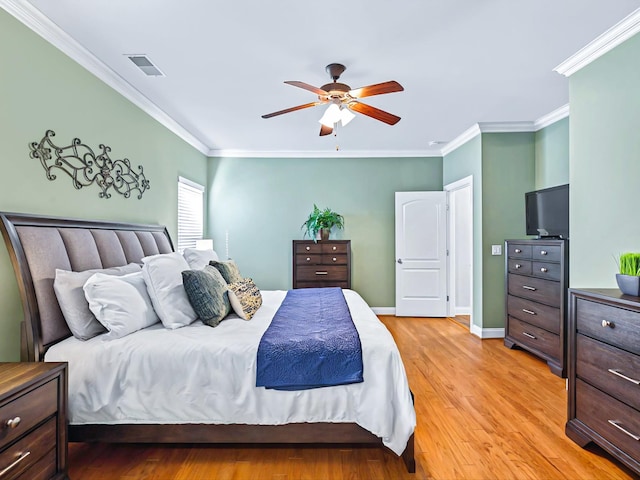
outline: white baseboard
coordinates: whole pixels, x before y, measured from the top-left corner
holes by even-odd
[[[373,312],[377,315],[395,315],[396,310],[395,307],[372,307]]]
[[[468,307],[455,307],[455,315],[471,315],[472,312],[470,307],[466,306]]]
[[[482,328],[474,324],[470,328],[471,333],[477,336],[482,339],[491,338],[504,338],[505,334],[505,328]]]

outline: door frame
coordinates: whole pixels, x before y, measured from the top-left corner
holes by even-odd
[[[447,193],[447,205],[451,205],[451,194],[462,189],[469,188],[470,207],[472,226],[471,230],[470,255],[471,260],[470,275],[470,316],[469,329],[473,330],[473,305],[474,301],[473,288],[473,275],[474,255],[473,232],[473,209],[474,205],[473,192],[473,176],[471,175],[444,186],[443,190]],[[456,256],[455,241],[456,236],[455,225],[453,218],[453,213],[449,207],[447,214],[448,252],[448,262],[449,284],[448,282],[449,297],[448,312],[449,316],[455,316],[455,307],[456,303],[455,299],[456,285],[457,281],[455,267]]]

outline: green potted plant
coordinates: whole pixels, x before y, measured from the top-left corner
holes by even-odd
[[[343,216],[328,208],[320,210],[315,203],[313,210],[309,215],[308,219],[302,224],[301,229],[305,229],[305,236],[308,236],[315,241],[317,241],[317,234],[320,233],[321,239],[324,241],[329,239],[330,230],[334,227],[340,229],[344,228],[344,220]]]
[[[640,253],[622,253],[619,258],[619,273],[615,275],[619,287],[623,294],[636,296],[640,296]]]

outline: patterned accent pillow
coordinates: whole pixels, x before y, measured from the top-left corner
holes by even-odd
[[[233,260],[221,261],[212,260],[208,264],[214,266],[220,272],[227,283],[229,284],[243,280],[237,265]]]
[[[213,266],[207,265],[201,270],[187,270],[182,272],[184,288],[190,303],[193,309],[204,324],[214,327],[218,325],[231,311],[231,307],[227,290],[227,283],[217,269]]]
[[[228,294],[229,300],[234,311],[239,317],[245,320],[250,320],[262,304],[262,297],[260,291],[251,278],[245,278],[238,282],[234,282],[228,285]]]

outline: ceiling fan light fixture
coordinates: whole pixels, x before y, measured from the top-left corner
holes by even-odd
[[[327,126],[325,127],[333,128],[333,126],[341,120],[341,113],[340,108],[336,103],[332,103],[327,109],[319,121],[321,124]]]
[[[350,111],[348,107],[342,107],[340,110],[340,114],[341,126],[345,126],[352,120],[357,116],[354,113]]]

